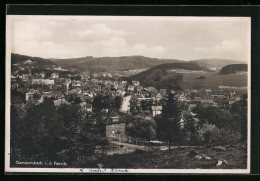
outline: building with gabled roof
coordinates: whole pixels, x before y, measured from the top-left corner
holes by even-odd
[[[126,136],[125,134],[126,122],[119,114],[114,111],[111,111],[106,121],[106,137],[109,139],[118,139],[119,141],[125,138]]]
[[[130,91],[134,91],[134,85],[128,85],[127,90]]]
[[[152,110],[152,115],[155,116],[161,114],[162,110],[162,106],[151,106]]]
[[[54,105],[57,107],[58,107],[62,104],[64,104],[68,105],[69,104],[63,97],[62,99],[58,99],[53,101]]]

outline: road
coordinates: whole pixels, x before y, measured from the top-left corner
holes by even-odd
[[[138,149],[147,150],[151,148],[151,147],[146,146],[142,146],[133,144],[126,143],[115,141],[111,141],[112,144],[117,145],[123,145],[125,147],[133,148]]]

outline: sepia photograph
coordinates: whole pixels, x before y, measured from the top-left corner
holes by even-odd
[[[6,115],[5,172],[103,173],[250,173],[250,132],[251,120],[250,116],[251,84],[251,17],[150,16],[94,16],[6,15]]]

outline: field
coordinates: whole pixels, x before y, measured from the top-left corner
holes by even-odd
[[[134,152],[126,154],[118,154],[109,156],[107,155],[101,155],[95,159],[91,159],[80,162],[75,163],[74,167],[91,168],[97,168],[97,164],[102,164],[104,168],[128,168],[137,169],[146,168],[155,169],[159,168],[186,169],[194,169],[198,168],[203,169],[246,169],[247,161],[247,148],[245,144],[239,144],[235,145],[231,145],[218,148],[220,147],[176,147],[170,150],[163,151],[161,150],[155,150],[149,151],[137,150]],[[224,148],[226,150],[221,150]]]
[[[182,73],[183,77],[183,79],[180,83],[181,88],[185,89],[196,88],[198,89],[203,88],[208,88],[215,89],[219,87],[219,85],[231,86],[240,87],[246,87],[247,85],[247,75],[232,74],[226,75],[217,75],[216,73],[212,72],[202,72],[204,73],[198,72],[200,73]]]

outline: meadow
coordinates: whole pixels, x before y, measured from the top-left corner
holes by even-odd
[[[247,75],[245,74],[239,75],[241,74],[236,74],[220,75],[214,72],[190,72],[188,73],[182,73],[183,77],[182,81],[180,81],[180,85],[182,89],[186,89],[197,88],[197,89],[206,88],[215,89],[219,87],[219,85],[231,86],[240,87],[246,87],[247,85]]]

